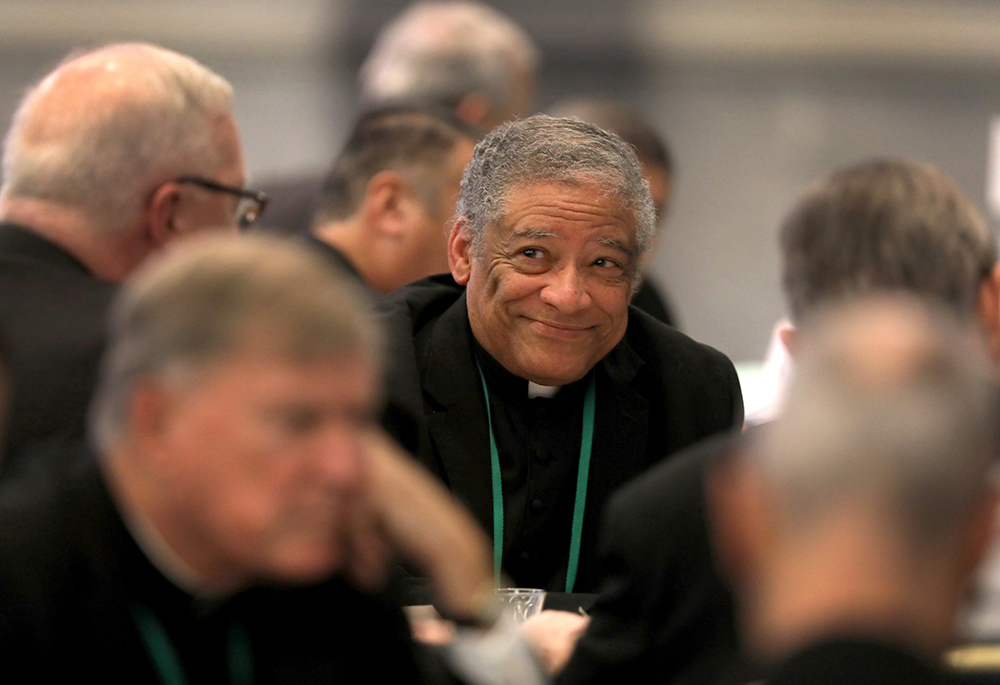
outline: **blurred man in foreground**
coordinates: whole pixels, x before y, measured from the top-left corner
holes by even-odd
[[[9,673],[30,673],[37,682],[225,682],[228,674],[236,682],[418,682],[422,678],[403,615],[385,600],[353,588],[344,577],[368,586],[378,582],[389,553],[398,553],[431,578],[441,610],[458,621],[483,625],[492,619],[492,586],[486,542],[473,521],[432,478],[403,456],[374,427],[381,348],[356,290],[303,248],[278,240],[213,240],[181,248],[141,274],[125,290],[115,309],[110,344],[92,417],[97,460],[65,478],[54,491],[0,502],[0,654]]]
[[[369,112],[361,116],[325,183],[309,242],[331,261],[351,273],[375,293],[384,294],[420,278],[448,271],[447,236],[455,211],[461,177],[477,140],[473,131],[454,118],[430,109],[398,107]]]
[[[809,188],[787,217],[780,231],[786,298],[795,323],[806,321],[821,307],[844,298],[900,291],[943,307],[980,336],[992,351],[1000,334],[1000,288],[996,242],[977,206],[949,177],[929,165],[911,161],[875,159],[840,169]],[[592,620],[561,677],[561,683],[594,683],[614,679],[677,683],[753,680],[742,657],[728,585],[718,576],[705,516],[704,483],[705,468],[716,458],[739,447],[729,439],[697,447],[654,469],[621,490],[608,505],[601,532],[603,571],[602,595],[591,612]],[[784,337],[792,353],[801,347],[794,331]],[[546,636],[564,644],[565,629]]]
[[[86,411],[104,341],[105,311],[118,284],[151,254],[175,240],[210,228],[232,233],[254,221],[263,208],[263,197],[243,188],[247,178],[239,139],[231,109],[232,89],[225,80],[190,58],[149,44],[113,45],[67,60],[26,95],[5,140],[0,209],[0,334],[7,344],[13,381],[12,404],[3,469],[5,476],[23,466],[22,453],[55,436],[75,439],[83,435]]]
[[[979,340],[942,311],[924,309],[913,300],[883,299],[846,306],[803,330],[801,355],[785,412],[733,458],[714,465],[709,491],[718,543],[737,590],[741,624],[748,652],[775,670],[768,683],[946,683],[940,662],[953,637],[957,608],[992,533],[997,504],[996,475],[1000,418],[992,372]]]

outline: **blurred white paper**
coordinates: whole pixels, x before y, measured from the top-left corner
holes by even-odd
[[[989,214],[995,219],[1000,219],[1000,117],[994,117],[991,122],[989,138],[989,150],[987,174],[986,201]]]

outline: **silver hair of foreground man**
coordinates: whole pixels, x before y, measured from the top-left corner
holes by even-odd
[[[761,445],[753,452],[765,479],[773,488],[785,527],[806,526],[825,511],[853,500],[860,506],[874,506],[897,525],[914,550],[934,549],[953,534],[991,485],[989,475],[996,469],[999,419],[990,366],[978,334],[942,307],[930,308],[915,299],[889,296],[857,302],[819,313],[814,327],[803,330],[802,353],[783,416],[765,430]]]
[[[272,345],[276,353],[296,362],[361,355],[379,369],[381,344],[378,332],[365,310],[364,295],[350,281],[334,272],[321,258],[297,246],[257,235],[238,238],[201,239],[198,245],[184,246],[183,255],[170,255],[169,263],[159,258],[143,268],[117,303],[111,318],[110,347],[104,359],[100,383],[92,410],[92,429],[100,451],[107,452],[123,437],[128,421],[127,412],[131,388],[137,381],[150,377],[173,383],[197,383],[199,373],[255,343]]]

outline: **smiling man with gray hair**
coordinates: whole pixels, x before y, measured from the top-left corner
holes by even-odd
[[[581,121],[537,116],[498,127],[477,146],[462,182],[458,213],[449,241],[450,276],[429,278],[402,289],[386,304],[391,343],[387,424],[393,433],[453,490],[493,535],[495,572],[503,570],[520,586],[582,592],[595,589],[594,545],[598,517],[609,492],[658,460],[706,436],[741,426],[743,401],[732,365],[724,356],[628,306],[640,278],[639,261],[654,231],[653,205],[634,152],[618,138]]]

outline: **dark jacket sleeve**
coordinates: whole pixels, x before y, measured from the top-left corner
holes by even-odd
[[[707,524],[702,479],[706,464],[732,437],[705,443],[665,461],[620,491],[606,508],[599,546],[603,579],[600,596],[591,613],[591,623],[558,681],[560,685],[623,682],[669,683],[715,683],[737,663],[737,645],[732,596],[716,572]]]

